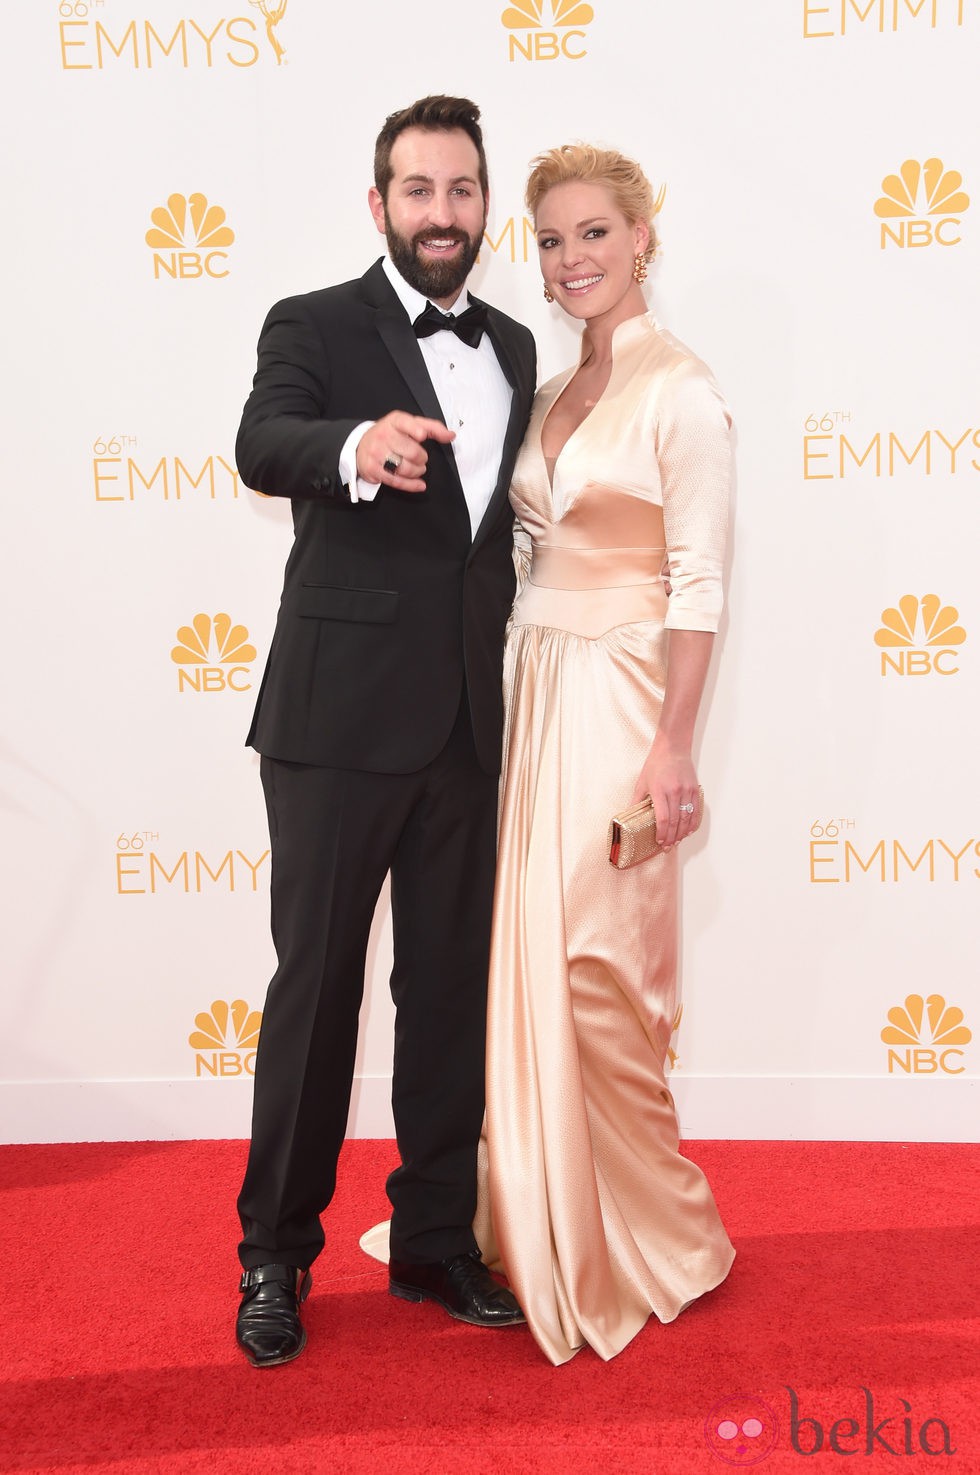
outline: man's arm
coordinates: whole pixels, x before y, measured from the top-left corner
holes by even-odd
[[[246,485],[267,495],[301,499],[350,500],[348,486],[340,472],[341,457],[352,436],[364,423],[363,418],[328,419],[330,371],[318,336],[300,299],[292,298],[279,303],[270,311],[260,335],[257,368],[251,394],[245,406],[236,444],[237,466]],[[368,482],[411,492],[425,491],[426,439],[450,442],[455,436],[443,423],[396,410],[369,425],[356,444],[356,474]],[[390,458],[400,461],[396,472],[385,471],[384,462]]]
[[[324,352],[303,304],[295,298],[278,303],[269,313],[259,339],[257,368],[251,393],[245,406],[236,444],[237,462],[244,484],[267,495],[300,498],[339,497],[346,501],[346,493],[338,474],[340,454],[346,440],[359,423],[358,419],[328,420],[329,371]]]

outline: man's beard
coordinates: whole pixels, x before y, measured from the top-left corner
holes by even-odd
[[[403,278],[417,291],[431,300],[450,298],[456,295],[463,286],[475,263],[482,241],[482,229],[474,241],[459,229],[441,231],[429,227],[410,238],[398,234],[385,214],[385,233],[392,262]],[[447,240],[458,241],[463,245],[460,254],[446,261],[420,258],[417,251],[419,243],[426,240]]]

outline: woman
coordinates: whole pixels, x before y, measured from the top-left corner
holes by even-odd
[[[719,615],[731,463],[729,413],[707,368],[648,315],[640,284],[655,248],[651,188],[638,166],[614,152],[574,144],[540,155],[526,189],[547,297],[584,325],[580,362],[539,391],[513,481],[517,555],[524,582],[516,600],[505,660],[507,711],[490,992],[486,1141],[490,1176],[477,1227],[489,1261],[499,1257],[539,1345],[557,1365],[587,1342],[605,1359],[622,1350],[653,1312],[664,1323],[726,1277],[734,1254],[701,1171],[679,1154],[676,1114],[663,1072],[675,1008],[678,844],[697,826],[700,794],[691,752],[694,725]],[[650,794],[665,852],[625,871],[609,864],[606,836],[611,815]]]

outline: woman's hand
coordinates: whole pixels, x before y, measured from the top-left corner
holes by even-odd
[[[656,735],[634,790],[634,803],[649,795],[652,800],[657,823],[657,843],[669,848],[690,834],[698,825],[700,800],[697,777],[691,755],[697,711],[706,676],[714,635],[705,631],[677,629],[669,631],[668,673],[664,700]]]
[[[658,844],[668,849],[688,836],[698,826],[700,799],[696,772],[689,750],[673,747],[669,740],[658,732],[634,789],[633,802],[638,803],[649,796],[652,800],[656,821]]]

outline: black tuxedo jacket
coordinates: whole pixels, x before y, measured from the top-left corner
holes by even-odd
[[[525,430],[535,385],[535,349],[530,331],[491,307],[487,332],[514,392],[495,491],[474,538],[452,448],[430,442],[425,493],[398,493],[383,485],[374,502],[351,503],[338,475],[339,454],[354,427],[396,409],[444,421],[410,322],[378,261],[362,279],[285,300],[272,309],[261,332],[254,387],[245,407],[235,450],[242,480],[255,490],[292,499],[295,540],[288,560],[277,625],[247,742],[267,756],[288,761],[389,773],[415,772],[437,756],[454,725],[465,675],[478,759],[488,773],[499,771],[502,721],[502,637],[514,592],[511,513],[507,495],[516,454]]]

